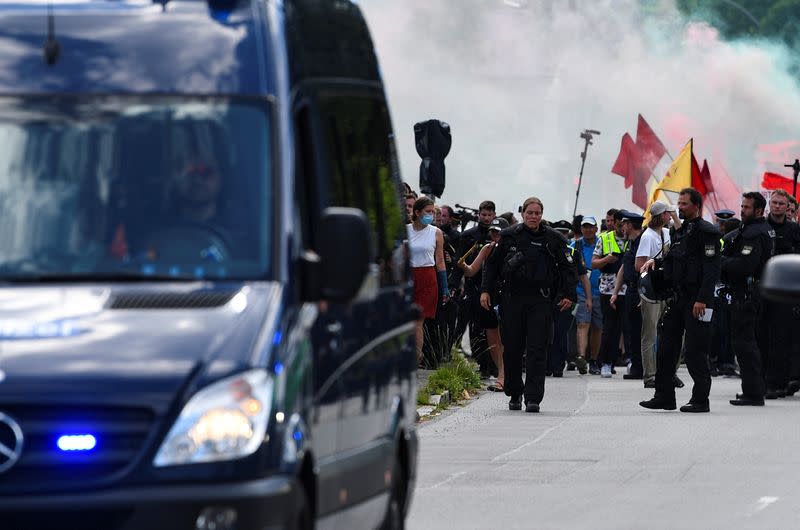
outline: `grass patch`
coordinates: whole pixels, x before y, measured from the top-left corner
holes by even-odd
[[[480,388],[481,383],[477,364],[459,355],[455,355],[453,360],[442,365],[430,375],[428,382],[424,387],[419,390],[417,400],[418,404],[424,405],[428,404],[428,396],[435,394],[442,394],[445,390],[449,391],[451,401],[461,401],[463,390],[470,392]]]

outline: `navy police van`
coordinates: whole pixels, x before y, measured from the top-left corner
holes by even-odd
[[[416,458],[414,312],[410,294],[394,140],[378,63],[361,10],[349,0],[55,0],[49,3],[20,0],[0,5],[0,528],[231,530],[282,528],[402,528],[414,483]]]

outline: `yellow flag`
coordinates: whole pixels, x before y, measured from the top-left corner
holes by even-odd
[[[654,187],[650,199],[647,210],[645,212],[645,223],[649,223],[649,211],[650,207],[662,194],[668,204],[671,202],[667,196],[663,191],[675,192],[676,193],[683,189],[691,186],[691,166],[693,143],[693,139],[690,139],[682,150],[672,163],[663,179]]]

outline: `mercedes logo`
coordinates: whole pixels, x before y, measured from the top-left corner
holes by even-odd
[[[0,411],[0,473],[4,473],[16,464],[19,460],[22,454],[24,437],[21,429],[18,423],[13,419]]]

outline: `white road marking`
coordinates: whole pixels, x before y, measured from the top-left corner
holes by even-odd
[[[545,431],[536,438],[512,450],[494,457],[491,461],[494,462],[501,460],[537,443],[549,435],[553,431],[561,427],[564,423],[580,413],[584,407],[589,403],[589,384],[586,384],[584,388],[585,394],[583,403],[580,406],[574,413],[567,417],[557,424],[551,427]]]
[[[420,490],[435,489],[452,481],[466,474],[466,472],[460,472],[451,474],[448,478],[442,481],[431,486],[427,487],[417,488]]]
[[[759,499],[754,507],[749,510],[748,516],[752,516],[762,511],[779,500],[779,497],[765,496]]]

